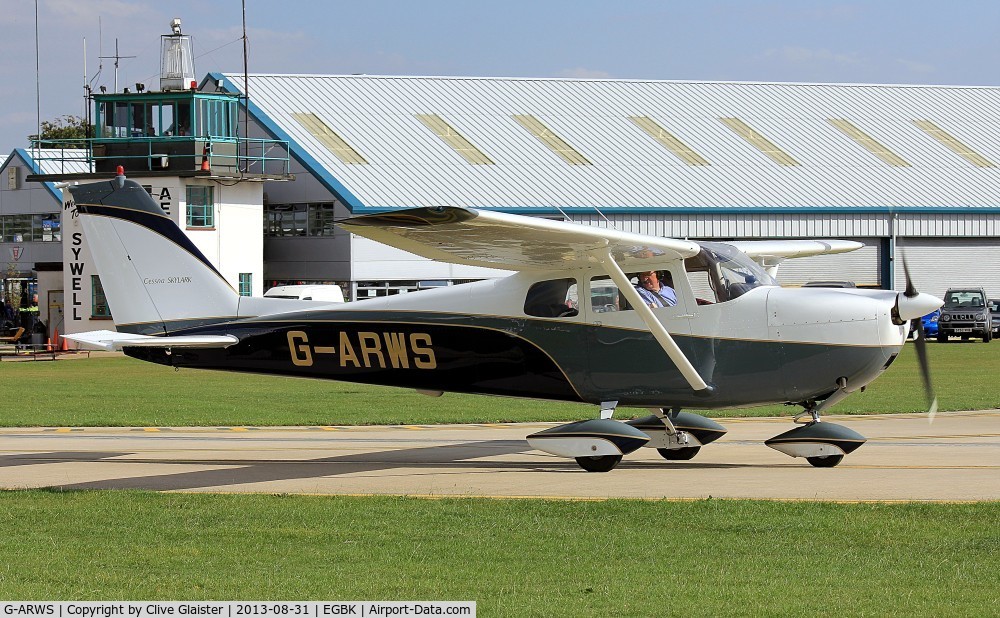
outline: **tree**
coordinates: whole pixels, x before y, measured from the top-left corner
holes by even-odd
[[[73,140],[82,140],[93,136],[93,126],[80,116],[64,115],[52,121],[41,121],[41,135],[40,139],[44,142],[43,147],[81,148],[86,148],[85,142]],[[39,135],[28,135],[30,141],[39,141]]]
[[[21,282],[14,279],[19,276],[18,265],[13,262],[8,262],[6,268],[3,287],[0,291],[0,296],[7,298],[8,304],[12,306],[15,312],[19,311],[21,304]],[[0,316],[0,322],[4,319]]]

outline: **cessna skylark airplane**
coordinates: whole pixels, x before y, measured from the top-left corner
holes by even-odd
[[[779,403],[800,404],[809,421],[767,441],[767,445],[819,467],[832,467],[866,440],[848,428],[819,420],[821,412],[878,377],[894,361],[908,335],[909,322],[939,307],[943,301],[907,286],[907,291],[778,287],[772,274],[782,259],[854,250],[861,245],[847,241],[772,241],[717,243],[654,237],[559,221],[455,207],[418,208],[354,217],[339,223],[345,230],[431,259],[515,271],[510,276],[415,293],[340,304],[240,296],[142,188],[119,172],[116,179],[69,187],[118,329],[71,335],[68,339],[171,366],[310,377],[406,387],[430,394],[460,392],[583,402],[597,406],[593,418],[548,429],[527,437],[532,448],[574,459],[587,471],[609,471],[638,447],[654,447],[667,460],[689,459],[726,430],[714,421],[682,409],[715,409]],[[646,306],[627,273],[657,270],[675,287],[677,305],[657,308]],[[650,416],[625,423],[611,419],[617,405],[651,408]],[[930,396],[925,352],[918,347]]]

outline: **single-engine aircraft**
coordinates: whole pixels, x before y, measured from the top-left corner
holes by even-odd
[[[509,276],[414,293],[340,304],[239,295],[140,185],[126,179],[120,168],[116,179],[69,187],[119,332],[95,331],[66,337],[82,344],[123,351],[131,357],[171,366],[309,377],[413,388],[430,395],[458,392],[582,402],[596,406],[593,418],[544,430],[527,437],[532,448],[574,459],[586,471],[608,471],[641,446],[656,448],[666,460],[687,460],[726,431],[720,424],[690,411],[784,403],[800,405],[807,421],[765,443],[820,468],[834,466],[866,440],[848,428],[820,420],[821,412],[874,380],[893,362],[907,338],[909,323],[943,305],[939,298],[916,292],[907,274],[907,291],[779,287],[773,276],[781,259],[855,250],[861,244],[839,240],[707,242],[648,236],[560,221],[458,207],[416,208],[352,217],[338,223],[348,231],[429,259],[514,271]],[[677,305],[653,308],[646,305],[627,273],[658,271],[674,286]],[[652,415],[623,423],[611,418],[618,405],[650,408]],[[922,337],[917,348],[930,398],[931,392]]]

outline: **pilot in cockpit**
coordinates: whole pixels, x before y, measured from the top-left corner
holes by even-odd
[[[672,278],[669,271],[662,271],[662,282],[658,271],[645,271],[637,274],[638,282],[635,287],[640,296],[649,307],[654,308],[672,306],[677,305],[677,298],[672,285]]]

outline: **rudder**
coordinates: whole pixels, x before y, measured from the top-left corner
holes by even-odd
[[[120,175],[113,180],[70,186],[86,239],[119,331],[142,334],[164,334],[197,325],[232,320],[238,315],[239,295],[201,252],[140,185]]]

